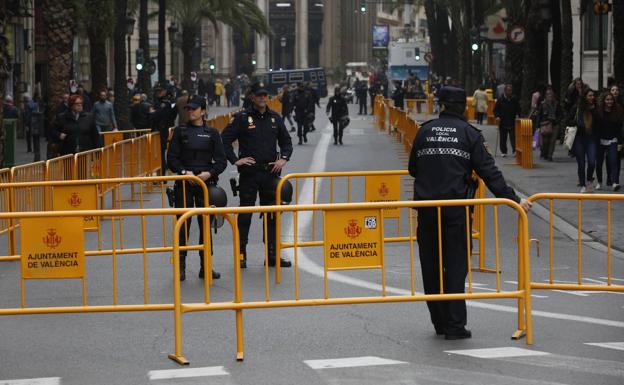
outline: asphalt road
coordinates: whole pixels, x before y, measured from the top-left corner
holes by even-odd
[[[183,317],[183,352],[192,365],[182,368],[166,357],[173,349],[173,318],[170,312],[12,316],[0,317],[0,384],[439,384],[622,384],[624,380],[624,295],[611,293],[537,291],[533,293],[534,344],[528,347],[523,340],[516,341],[509,339],[517,326],[514,300],[482,300],[469,302],[468,326],[473,332],[473,339],[449,342],[435,335],[424,303],[408,303],[248,310],[244,312],[245,360],[237,363],[234,312],[193,312]],[[370,116],[358,116],[352,105],[352,122],[345,135],[344,146],[334,146],[328,122],[321,111],[317,111],[316,132],[309,135],[309,144],[296,147],[286,172],[402,169],[407,164],[404,149],[393,137],[375,130]],[[26,285],[26,306],[78,305],[81,300],[80,283],[64,281],[29,281]],[[514,290],[517,277],[515,237],[517,220],[512,210],[502,208],[499,214],[501,290]],[[379,270],[330,273],[329,290],[332,297],[373,296],[381,293]],[[260,222],[255,215],[250,236],[249,268],[243,272],[243,299],[263,301],[265,291]],[[213,303],[233,299],[231,233],[225,225],[215,237],[215,267],[223,276],[210,288]],[[408,244],[391,244],[385,248],[388,295],[410,294],[411,264]],[[322,249],[306,248],[298,251],[299,298],[321,298],[323,294]],[[117,262],[119,303],[143,303],[142,255],[119,256]],[[89,304],[111,304],[111,257],[90,258],[87,265]],[[555,279],[563,281],[576,281],[577,246],[562,222],[555,232]],[[149,256],[149,303],[171,303],[171,268],[167,254]],[[19,307],[19,264],[12,262],[0,263],[0,307]],[[181,285],[184,302],[203,302],[203,282],[196,277],[199,267],[196,252],[189,253],[187,280]],[[606,263],[604,253],[584,245],[583,277],[589,282],[604,282]],[[294,269],[283,269],[283,283],[269,285],[271,299],[294,298]],[[321,216],[307,213],[298,216],[299,239],[311,239],[314,225],[317,239],[322,235]],[[541,258],[532,249],[531,268],[534,282],[548,279],[548,256],[543,247]],[[495,274],[473,272],[473,292],[489,292],[497,289]],[[548,225],[535,214],[530,214],[531,234],[547,245]],[[492,212],[488,211],[487,264],[493,267],[495,251]],[[135,222],[124,223],[126,246],[141,243]],[[316,186],[318,202],[328,201],[330,181],[318,180]],[[363,181],[353,177],[350,200],[362,200]],[[624,283],[624,261],[616,256],[612,261],[614,275]],[[300,203],[312,201],[311,181],[300,185]],[[334,200],[348,201],[345,185],[335,180]],[[417,254],[414,262],[416,291],[423,291]],[[148,233],[150,241],[159,241],[161,232],[157,219]],[[284,223],[285,239],[292,237],[293,221],[287,216]],[[397,234],[396,221],[387,219],[386,236]],[[411,190],[408,177],[404,178],[403,199],[409,199]],[[227,191],[227,178],[235,171],[230,165],[220,182]],[[401,235],[409,229],[405,210],[401,222]],[[94,234],[87,234],[89,244],[95,244]],[[0,250],[5,250],[5,238],[0,236]],[[159,206],[157,196],[149,205]],[[239,200],[229,195],[230,205]],[[292,259],[292,251],[283,252]]]

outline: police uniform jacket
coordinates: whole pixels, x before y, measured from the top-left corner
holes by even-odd
[[[415,178],[414,185],[414,200],[456,199],[472,198],[474,187],[471,176],[473,170],[482,178],[489,189],[499,198],[507,198],[520,203],[520,198],[515,194],[514,190],[507,185],[493,158],[486,148],[482,134],[461,116],[448,112],[442,112],[439,118],[424,123],[420,129],[413,143],[409,161],[409,174]]]
[[[344,116],[348,116],[348,108],[347,103],[345,98],[340,95],[333,95],[328,101],[326,112],[328,115],[331,109],[331,114],[330,121],[335,122]]]
[[[268,167],[269,163],[274,162],[279,158],[289,160],[293,151],[291,138],[279,114],[267,108],[263,113],[252,107],[235,115],[221,134],[227,158],[233,165],[239,158],[252,157],[255,161],[257,167]],[[232,143],[238,139],[238,154],[234,153]],[[278,155],[277,146],[279,145],[280,152]]]
[[[167,154],[167,163],[169,167],[174,173],[178,174],[185,170],[197,175],[205,171],[209,172],[211,176],[210,180],[216,182],[219,175],[225,170],[227,163],[224,149],[220,134],[216,129],[205,125],[199,126],[194,126],[189,124],[175,127]]]

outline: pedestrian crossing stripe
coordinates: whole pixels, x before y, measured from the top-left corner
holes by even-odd
[[[49,377],[47,378],[40,378],[26,379],[4,380],[0,380],[0,385],[61,385],[61,377]]]
[[[148,371],[148,376],[149,380],[156,380],[180,378],[206,377],[213,376],[219,376],[230,375],[223,366],[216,366],[212,367],[203,367],[183,369],[159,370]]]
[[[607,342],[603,343],[585,343],[585,345],[588,345],[600,347],[611,349],[624,351],[624,342]]]
[[[303,362],[311,368],[318,370],[323,369],[346,368],[388,365],[407,364],[407,362],[393,360],[372,356],[365,356],[361,357],[356,357],[332,359],[308,360]]]
[[[499,347],[497,348],[471,349],[461,350],[453,350],[445,351],[445,353],[468,356],[478,358],[490,359],[497,358],[504,358],[528,356],[540,356],[549,355],[550,353],[526,349],[514,347]]]

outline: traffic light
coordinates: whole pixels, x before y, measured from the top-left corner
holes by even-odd
[[[257,64],[257,62],[255,54],[253,54],[251,60],[251,64],[254,66],[258,65]]]
[[[212,71],[216,70],[215,69],[215,64],[211,62],[209,65],[209,69]]]
[[[135,57],[136,67],[137,71],[142,71],[144,66],[144,58],[143,51],[141,48],[137,48],[135,52]]]
[[[360,12],[362,13],[366,13],[367,9],[366,4],[366,0],[360,0]]]
[[[414,57],[416,61],[419,61],[421,57],[420,54],[420,49],[421,48],[417,47],[416,46],[415,51]]]
[[[479,48],[479,43],[481,40],[480,32],[478,28],[474,27],[470,29],[470,35],[471,47],[472,51],[477,51]]]

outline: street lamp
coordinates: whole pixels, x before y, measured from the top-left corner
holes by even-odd
[[[168,28],[168,32],[170,44],[170,53],[171,59],[170,57],[171,65],[171,71],[172,75],[176,75],[177,73],[177,66],[174,65],[175,61],[175,54],[174,56],[175,45],[177,38],[178,28],[177,26],[173,21]]]
[[[127,62],[128,68],[128,77],[132,76],[131,75],[131,37],[133,34],[135,19],[133,18],[129,15],[127,15],[126,20],[126,28],[127,42],[128,64]]]

